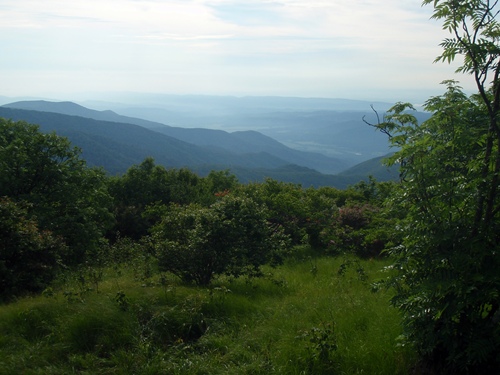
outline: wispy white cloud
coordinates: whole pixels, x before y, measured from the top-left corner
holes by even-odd
[[[452,69],[433,66],[432,61],[439,52],[438,44],[444,35],[436,22],[428,20],[432,9],[419,7],[421,0],[253,0],[3,0],[0,5],[0,47],[5,57],[0,62],[0,74],[5,87],[11,91],[34,88],[43,91],[44,85],[64,91],[87,88],[93,82],[97,89],[114,88],[149,91],[178,91],[250,93],[276,93],[296,95],[339,96],[357,86],[361,95],[371,87],[373,91],[402,86],[416,87],[437,85]],[[54,81],[57,71],[64,72],[65,79]],[[29,77],[40,77],[29,82],[27,72],[31,69]],[[46,81],[48,76],[52,77],[51,86]]]

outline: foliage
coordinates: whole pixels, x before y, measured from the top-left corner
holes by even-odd
[[[285,232],[290,238],[293,245],[302,244],[306,235],[305,224],[308,218],[307,201],[306,195],[300,185],[281,182],[268,178],[262,183],[253,183],[242,187],[243,192],[257,202],[266,206],[268,210],[268,220],[274,224],[283,227]]]
[[[29,219],[27,209],[20,204],[4,197],[0,199],[0,281],[1,285],[0,294],[0,300],[4,300],[30,292],[41,292],[55,276],[60,264],[60,259],[67,250],[62,241],[49,232],[39,230],[35,221]]]
[[[280,182],[268,178],[264,183],[244,185],[238,190],[248,195],[268,208],[269,215],[268,220],[283,227],[286,234],[290,236],[293,245],[307,244],[321,251],[326,250],[333,255],[344,252],[353,252],[359,255],[368,257],[377,256],[391,240],[395,218],[386,218],[379,208],[390,193],[393,188],[393,183],[379,183],[372,179],[368,182],[361,182],[345,190],[340,190],[330,187],[304,189],[299,185]]]
[[[380,183],[371,178],[369,183],[362,181],[343,192],[343,199],[335,209],[329,220],[323,225],[319,234],[320,242],[325,249],[327,253],[336,255],[350,253],[362,257],[369,258],[381,256],[385,249],[395,243],[399,243],[399,239],[394,230],[399,219],[404,216],[399,213],[389,212],[383,208],[383,204],[391,195],[396,186],[391,182]]]
[[[310,357],[308,359],[308,369],[310,373],[322,373],[339,371],[338,370],[339,365],[332,359],[333,355],[337,348],[337,340],[335,336],[335,328],[334,324],[329,322],[330,323],[322,323],[320,327],[314,327],[307,331],[303,332],[299,338],[308,339],[309,343],[307,348],[310,353]]]
[[[500,262],[496,254],[498,247],[498,220],[489,220],[489,227],[483,228],[484,216],[476,222],[482,183],[482,159],[487,132],[480,130],[485,117],[479,104],[465,97],[451,82],[447,92],[443,97],[429,99],[426,107],[436,111],[431,119],[419,126],[404,124],[404,128],[398,128],[394,141],[405,140],[401,142],[402,150],[394,155],[403,162],[402,170],[404,178],[398,201],[407,211],[408,215],[403,228],[404,240],[402,246],[395,249],[394,253],[399,257],[396,266],[402,271],[395,280],[398,292],[393,302],[406,313],[407,339],[415,345],[423,356],[435,366],[452,371],[474,372],[481,366],[495,366],[496,353],[500,347],[500,330],[496,321],[500,280],[497,272]],[[394,114],[397,118],[401,113],[396,108]]]
[[[362,257],[378,257],[389,241],[389,230],[384,225],[381,219],[376,219],[380,210],[375,206],[368,204],[362,205],[350,205],[339,208],[335,216],[330,225],[321,232],[322,241],[327,244],[327,251],[332,254],[352,253]]]
[[[402,245],[394,249],[397,261],[394,267],[400,271],[393,281],[397,293],[392,302],[404,312],[405,341],[414,345],[430,367],[437,368],[440,373],[492,373],[500,366],[498,355],[500,348],[500,288],[499,227],[500,127],[498,121],[500,102],[499,76],[500,72],[500,25],[496,22],[497,2],[475,0],[465,1],[424,0],[424,4],[434,4],[434,18],[443,20],[443,27],[454,35],[442,43],[443,52],[436,61],[450,61],[463,54],[464,62],[458,71],[473,74],[479,93],[470,97],[465,95],[455,81],[446,81],[447,90],[443,95],[429,99],[424,108],[432,114],[431,118],[420,125],[409,111],[413,108],[410,104],[399,103],[393,107],[379,128],[389,136],[391,143],[399,148],[390,161],[401,163],[401,186],[395,199],[408,213],[402,227]]]
[[[309,244],[314,247],[324,248],[326,244],[322,240],[320,235],[323,230],[334,222],[338,208],[344,205],[349,201],[363,201],[364,197],[353,190],[340,190],[330,187],[313,188],[305,189],[300,185],[282,182],[267,178],[264,183],[246,185],[241,187],[241,191],[267,207],[269,213],[268,220],[283,227],[286,234],[290,236],[293,245]]]
[[[32,125],[22,121],[16,122],[0,119],[0,196],[7,196],[17,202],[29,202],[28,211],[30,216],[35,217],[40,230],[48,230],[64,239],[69,248],[65,261],[73,264],[83,261],[85,255],[98,247],[102,236],[112,219],[108,209],[110,200],[105,183],[104,173],[100,170],[87,168],[84,161],[79,158],[79,150],[71,147],[68,140],[55,134],[42,134],[37,125]]]
[[[212,170],[204,179],[204,188],[205,192],[198,202],[204,205],[214,204],[218,197],[223,196],[236,189],[239,185],[238,181],[235,175],[231,174],[228,170],[216,171]]]
[[[340,206],[344,205],[347,199],[347,191],[341,191],[333,188],[325,187],[316,189],[310,188],[306,190],[307,204],[307,210],[308,216],[304,223],[306,232],[308,236],[309,245],[319,249],[323,249],[327,247],[329,242],[323,234],[326,229],[327,228],[331,227],[335,220],[336,215]]]
[[[260,275],[260,265],[268,263],[277,264],[282,261],[282,253],[286,248],[286,238],[278,225],[269,225],[265,208],[249,198],[234,197],[228,194],[209,207],[192,204],[185,206],[173,205],[156,207],[149,211],[161,217],[161,221],[153,227],[151,241],[159,260],[160,269],[171,272],[187,282],[194,282],[201,285],[208,285],[215,275],[225,274],[238,277],[243,274]]]
[[[237,185],[237,179],[227,171],[212,171],[204,179],[187,169],[167,169],[160,165],[155,165],[153,158],[146,158],[141,164],[132,166],[123,176],[111,178],[110,189],[115,201],[115,210],[116,223],[109,236],[116,240],[117,236],[133,238],[137,240],[146,235],[158,218],[143,215],[147,206],[155,203],[164,204],[174,203],[179,204],[199,203],[207,205],[215,202],[217,193],[228,191]]]
[[[110,182],[110,190],[115,200],[115,211],[116,223],[111,235],[116,236],[130,237],[134,239],[138,239],[147,234],[153,222],[142,215],[145,207],[156,202],[167,204],[171,202],[186,204],[195,200],[198,193],[199,178],[193,173],[187,170],[167,170],[163,166],[155,165],[153,158],[147,158],[139,165],[135,165],[128,169],[124,176],[112,178]]]
[[[368,183],[362,182],[344,191],[328,187],[303,189],[300,185],[291,184],[268,179],[263,183],[238,184],[235,176],[226,171],[211,171],[206,177],[201,178],[186,170],[168,170],[161,166],[155,165],[153,159],[148,158],[141,164],[130,168],[124,176],[111,178],[110,190],[115,199],[115,207],[116,225],[108,236],[114,240],[124,236],[137,240],[144,236],[153,225],[160,220],[160,215],[151,210],[148,214],[144,214],[147,206],[153,204],[199,204],[203,207],[208,207],[218,199],[230,194],[243,197],[249,196],[255,201],[267,208],[267,220],[275,225],[282,227],[287,235],[291,238],[292,244],[309,244],[318,248],[323,248],[329,244],[322,232],[334,224],[338,208],[348,203],[356,203],[363,204],[368,201],[373,201],[379,204],[382,184],[376,183],[373,179]],[[379,251],[381,247],[379,246],[372,253]]]

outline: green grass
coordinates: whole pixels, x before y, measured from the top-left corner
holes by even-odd
[[[67,282],[56,292],[0,306],[0,374],[207,374],[407,374],[415,359],[412,353],[396,346],[396,338],[401,332],[399,314],[389,305],[390,293],[383,290],[373,293],[370,283],[384,275],[379,272],[389,262],[380,260],[352,262],[342,275],[338,272],[345,258],[325,258],[302,261],[292,261],[276,269],[267,269],[266,277],[259,279],[236,279],[218,278],[209,289],[183,285],[173,278],[156,276],[146,280],[138,280],[136,270],[106,271],[97,291],[88,291],[76,282]],[[357,272],[358,265],[362,266],[364,274]]]

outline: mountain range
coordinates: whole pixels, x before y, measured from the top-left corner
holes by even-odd
[[[335,186],[341,188],[356,182],[370,174],[383,176],[382,179],[395,178],[385,168],[381,167],[380,156],[376,162],[368,162],[353,169],[348,169],[350,163],[344,159],[334,157],[317,152],[299,150],[289,147],[269,136],[254,130],[239,130],[230,132],[218,129],[173,127],[154,121],[119,114],[110,110],[93,110],[71,102],[56,102],[37,100],[10,103],[0,107],[0,117],[22,120],[39,125],[42,131],[47,132],[55,131],[57,134],[68,137],[74,144],[82,149],[82,155],[90,166],[101,166],[111,174],[124,173],[131,165],[140,163],[148,156],[152,156],[158,164],[177,168],[186,167],[205,175],[211,170],[230,169],[242,182],[259,181],[267,177],[289,182],[300,183],[304,186]],[[306,115],[300,112],[299,117]]]

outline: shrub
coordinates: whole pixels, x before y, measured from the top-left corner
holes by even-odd
[[[155,211],[162,210],[162,220],[152,229],[152,244],[158,257],[160,270],[171,272],[187,282],[194,282],[200,285],[208,285],[215,275],[225,274],[237,277],[243,274],[258,275],[260,271],[260,266],[267,263],[276,264],[282,261],[282,253],[287,245],[287,238],[280,227],[270,225],[266,220],[266,209],[248,198],[240,198],[227,195],[206,209],[198,205],[178,206],[174,205],[157,207]]]
[[[366,204],[361,206],[345,206],[339,209],[337,214],[329,227],[322,231],[321,235],[323,242],[328,243],[329,252],[336,254],[344,252],[351,252],[362,257],[377,257],[390,241],[392,228],[392,221],[385,219],[378,208],[370,204]]]
[[[304,191],[301,186],[290,183],[281,182],[268,178],[265,182],[256,184],[249,184],[243,188],[244,192],[253,199],[263,205],[267,208],[268,218],[270,222],[280,226],[289,237],[293,245],[303,244],[305,239],[307,238],[306,225],[310,218],[309,203]]]
[[[27,218],[27,209],[5,197],[0,199],[0,279],[2,287],[0,291],[0,299],[8,299],[29,292],[38,292],[44,289],[54,277],[58,268],[60,259],[66,250],[65,246],[62,241],[47,231],[40,231],[35,221]]]
[[[91,252],[100,246],[102,236],[113,221],[108,208],[111,200],[107,190],[105,172],[99,169],[88,168],[84,160],[80,158],[80,150],[71,146],[69,140],[54,133],[46,134],[42,133],[38,126],[21,121],[16,122],[0,119],[0,196],[6,196],[16,202],[29,202],[26,211],[30,214],[26,217],[34,217],[40,229],[47,230],[64,239],[69,251],[64,259],[65,263],[74,265],[84,262]]]

